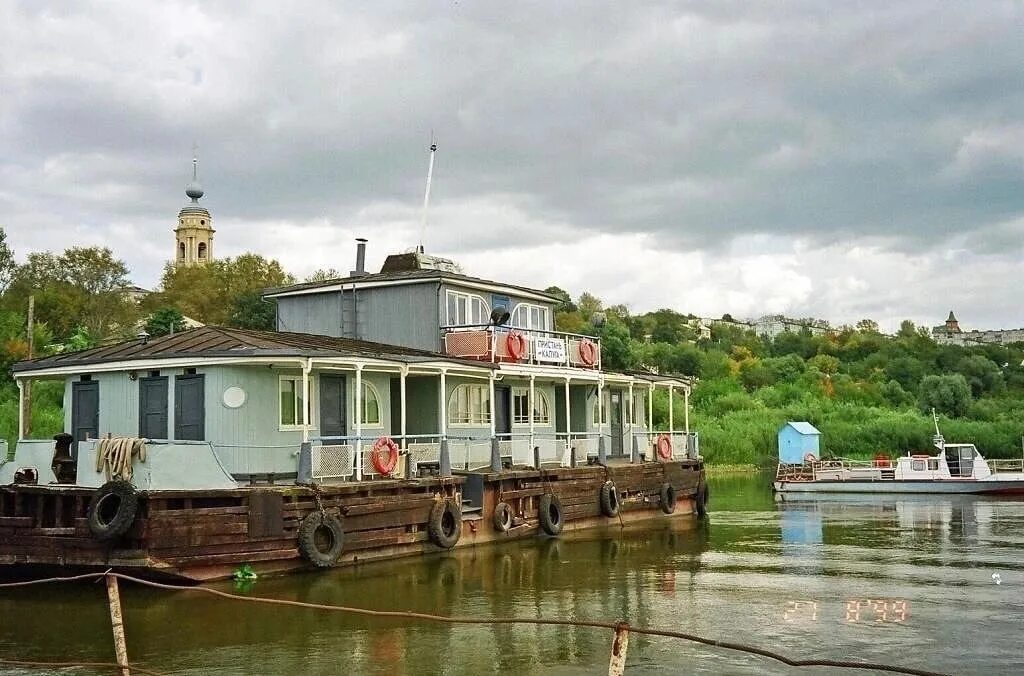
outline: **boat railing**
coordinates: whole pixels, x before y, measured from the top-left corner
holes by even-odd
[[[601,342],[599,337],[564,332],[478,324],[474,325],[453,325],[441,327],[446,354],[456,357],[500,363],[517,363],[547,366],[557,366],[596,370],[601,370]],[[522,337],[521,351],[512,345],[509,336],[514,333]]]
[[[990,471],[994,474],[1007,473],[1024,473],[1024,459],[987,459]]]
[[[839,480],[846,478],[863,478],[890,479],[894,478],[895,463],[889,460],[883,461],[878,459],[870,460],[855,460],[843,458],[821,458],[801,463],[778,463],[776,477],[777,481],[811,481],[824,479]]]

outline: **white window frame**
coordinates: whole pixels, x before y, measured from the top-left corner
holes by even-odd
[[[543,331],[550,331],[550,308],[546,306],[537,304],[520,302],[515,305],[510,318],[509,325],[513,327],[526,330]],[[533,320],[533,312],[536,311],[541,315],[540,325],[535,327]]]
[[[377,389],[372,383],[364,379],[362,383],[363,390],[361,400],[362,411],[360,411],[361,427],[378,428],[383,428],[383,413],[381,403],[381,398]],[[375,422],[371,422],[366,419],[366,415],[367,391],[372,395],[377,404],[377,412],[378,420]],[[353,408],[356,403],[353,400]]]
[[[640,391],[634,390],[633,401],[634,406],[632,424],[646,427],[648,419],[647,397],[649,396],[649,392],[645,391]]]
[[[551,425],[551,409],[549,400],[544,390],[534,389],[534,400],[533,421],[535,425]],[[525,407],[529,407],[529,388],[523,387],[515,387],[512,391],[512,423],[516,425],[530,425],[530,420],[528,415],[517,415],[516,407],[516,398],[522,398],[526,399]]]
[[[455,386],[449,396],[447,411],[449,427],[482,427],[490,425],[491,417],[490,389],[488,384],[472,383],[465,383]]]
[[[483,325],[487,323],[490,311],[486,299],[476,294],[448,289],[445,298],[445,326]],[[453,299],[456,303],[455,317],[452,316],[450,305]],[[461,309],[465,316],[463,317],[458,316],[460,310],[459,303],[462,303]]]
[[[277,397],[278,409],[278,431],[299,431],[303,429],[302,418],[302,411],[295,403],[302,395],[303,375],[280,375],[279,380]],[[292,404],[295,424],[287,424],[283,422],[282,387],[285,381],[292,382],[294,395]],[[309,398],[308,402],[310,429],[315,429],[315,421],[314,414],[316,410],[313,404],[315,395],[314,378],[310,376]]]
[[[602,397],[596,397],[591,411],[591,422],[594,427],[608,424],[608,413],[610,406],[610,396],[604,396],[602,402]],[[600,412],[603,419],[598,422],[598,402],[601,401],[601,410]]]

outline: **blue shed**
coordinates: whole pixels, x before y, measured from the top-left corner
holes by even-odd
[[[794,464],[804,463],[804,457],[809,453],[819,458],[819,449],[820,431],[808,422],[797,422],[789,421],[778,431],[778,439],[779,459],[781,463]]]

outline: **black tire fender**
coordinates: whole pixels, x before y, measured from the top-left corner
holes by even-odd
[[[315,566],[321,568],[328,568],[334,566],[340,558],[344,545],[344,531],[341,521],[335,516],[319,512],[312,512],[305,517],[300,524],[298,531],[298,547],[302,556]]]
[[[660,489],[660,506],[663,513],[668,514],[672,514],[676,508],[677,497],[675,489],[672,485],[673,484],[665,482]]]
[[[707,516],[707,506],[709,495],[707,484],[702,482],[698,487],[695,497],[695,504],[694,509],[699,518],[703,518]]]
[[[608,517],[614,517],[618,514],[620,507],[620,500],[615,486],[613,482],[609,480],[604,482],[601,487],[599,495],[601,513]]]
[[[462,523],[461,510],[452,498],[445,498],[436,502],[431,509],[428,524],[428,534],[431,541],[440,548],[450,549],[456,545],[461,535]]]
[[[116,480],[103,484],[92,496],[88,507],[87,518],[89,529],[96,538],[103,541],[112,540],[124,535],[130,530],[138,510],[139,496],[131,482]]]
[[[552,536],[557,536],[562,530],[564,522],[564,512],[559,498],[553,494],[547,493],[540,497],[538,508],[538,513],[540,525],[544,532]]]
[[[504,533],[509,531],[512,526],[513,511],[511,505],[505,502],[499,502],[495,507],[493,517],[493,524],[496,531]]]

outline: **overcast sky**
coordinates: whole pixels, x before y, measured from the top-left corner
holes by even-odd
[[[583,2],[378,1],[370,3],[90,2],[0,2],[0,221],[17,253],[77,245],[108,245],[129,264],[135,283],[152,288],[173,251],[173,232],[196,142],[219,257],[250,250],[275,258],[300,278],[319,267],[352,268],[356,235],[370,238],[368,264],[417,244],[431,130],[439,143],[425,246],[429,252],[456,258],[470,274],[540,287],[556,284],[576,295],[586,290],[639,312],[665,306],[702,315],[783,313],[849,323],[870,316],[892,331],[903,318],[936,325],[953,308],[965,328],[1024,327],[1024,38],[1024,3],[971,1]]]

